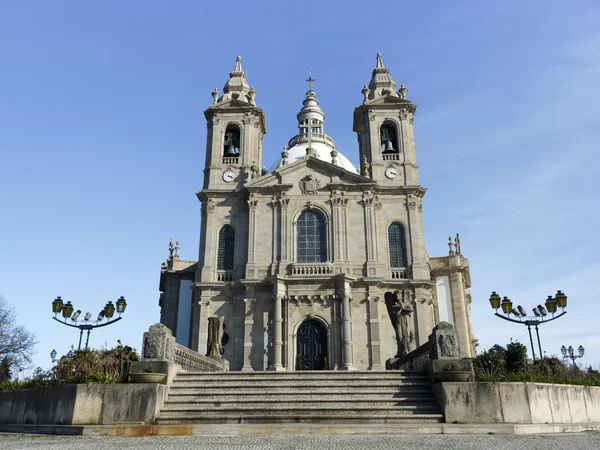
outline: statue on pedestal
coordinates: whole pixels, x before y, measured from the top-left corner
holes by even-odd
[[[413,311],[411,296],[411,290],[405,290],[403,291],[397,290],[393,293],[385,293],[385,301],[387,309],[395,331],[398,349],[395,357],[399,358],[408,354],[411,350],[411,345],[414,340],[414,334],[411,325],[411,315]]]

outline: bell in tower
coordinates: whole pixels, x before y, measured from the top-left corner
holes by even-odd
[[[234,125],[229,125],[225,132],[224,143],[224,150],[223,157],[234,157],[239,155],[240,139],[240,132],[238,127]]]
[[[386,154],[398,152],[398,148],[395,131],[394,127],[388,124],[384,124],[381,128],[380,136],[381,140],[382,153]]]

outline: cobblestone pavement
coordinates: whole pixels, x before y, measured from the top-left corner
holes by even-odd
[[[600,433],[573,433],[567,434],[515,436],[458,436],[454,435],[436,436],[417,435],[355,436],[273,436],[229,437],[209,436],[124,438],[116,437],[77,437],[0,434],[0,449],[15,450],[45,449],[52,450],[104,450],[151,449],[167,450],[208,449],[226,449],[230,450],[247,449],[309,449],[313,450],[330,449],[367,449],[371,450],[396,449],[424,449],[437,448],[446,450],[495,449],[559,450],[600,449]]]

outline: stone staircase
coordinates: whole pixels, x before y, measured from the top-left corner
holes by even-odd
[[[421,372],[387,371],[375,372],[315,371],[311,372],[223,372],[181,373],[176,377],[158,417],[157,424],[242,423],[439,423],[444,420],[433,394],[427,375]]]

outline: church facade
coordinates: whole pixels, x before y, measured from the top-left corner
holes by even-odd
[[[220,353],[233,371],[356,370],[383,370],[387,359],[403,356],[427,341],[433,327],[441,321],[452,322],[459,334],[462,357],[474,356],[476,343],[471,326],[469,261],[461,254],[459,239],[449,240],[448,256],[429,257],[425,248],[422,219],[422,204],[425,191],[419,182],[413,126],[416,107],[408,98],[404,84],[398,89],[379,53],[370,83],[362,89],[362,103],[355,108],[353,128],[358,135],[358,169],[336,148],[334,140],[325,133],[325,116],[309,78],[309,88],[297,117],[298,130],[269,171],[263,170],[262,145],[267,128],[266,113],[255,104],[256,91],[249,87],[239,56],[222,93],[213,90],[213,103],[204,111],[208,127],[203,189],[196,195],[201,203],[199,261],[182,261],[178,255],[178,247],[171,244],[169,257],[161,269],[160,290],[161,322],[171,329],[178,342],[204,354]]]

